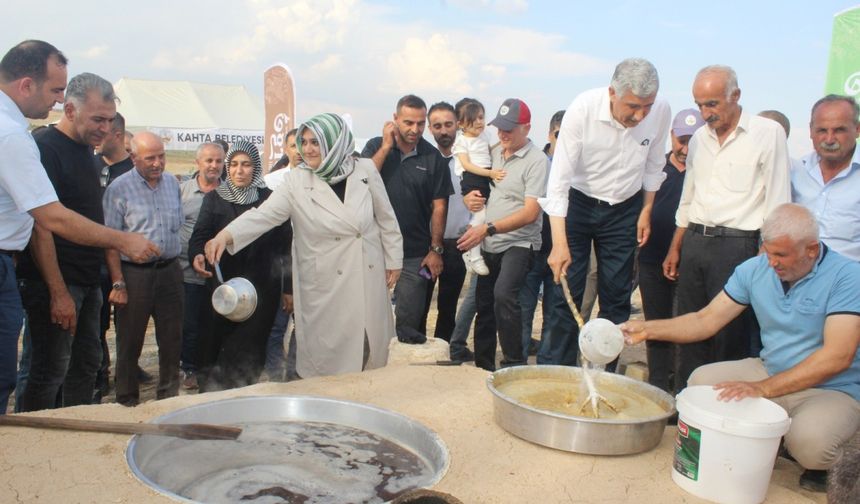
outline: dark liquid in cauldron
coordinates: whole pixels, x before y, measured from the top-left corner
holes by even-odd
[[[267,422],[262,423],[238,424],[244,431],[237,442],[174,441],[163,452],[175,457],[188,457],[190,464],[204,464],[216,458],[221,462],[209,472],[197,474],[174,490],[180,495],[201,502],[248,502],[256,504],[287,503],[291,504],[340,503],[379,503],[390,500],[407,491],[421,486],[431,476],[430,466],[413,452],[380,436],[361,430],[336,424],[316,422]],[[208,453],[209,443],[217,452]],[[223,463],[225,459],[233,463],[227,466]]]

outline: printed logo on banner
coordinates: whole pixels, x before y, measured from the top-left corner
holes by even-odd
[[[860,94],[860,70],[850,75],[846,80],[844,86],[845,94],[850,96],[854,96]]]
[[[284,113],[277,113],[272,122],[272,125],[274,129],[273,133],[269,136],[269,148],[270,152],[269,161],[275,161],[279,159],[285,154],[284,147],[284,139],[287,132],[287,128],[290,123],[290,118],[288,114]]]

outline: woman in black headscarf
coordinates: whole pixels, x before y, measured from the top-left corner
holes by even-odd
[[[250,318],[242,322],[234,322],[216,313],[210,303],[206,304],[209,315],[203,317],[198,339],[198,381],[201,392],[240,387],[257,382],[265,363],[267,341],[282,295],[291,292],[291,279],[282,270],[282,264],[290,264],[283,258],[289,254],[292,233],[289,220],[267,232],[251,245],[235,255],[225,255],[219,263],[224,280],[235,277],[245,277],[255,286],[258,299],[256,309]],[[260,157],[257,148],[249,142],[240,141],[233,144],[226,156],[227,178],[218,188],[204,197],[199,216],[189,242],[189,259],[197,273],[206,278],[210,294],[220,284],[206,268],[203,252],[204,244],[245,211],[260,206],[271,194],[263,179]]]

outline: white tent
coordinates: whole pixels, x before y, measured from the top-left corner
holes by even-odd
[[[115,91],[120,100],[118,110],[126,119],[126,128],[132,131],[149,130],[161,136],[167,150],[195,150],[200,143],[221,139],[231,144],[240,139],[251,141],[262,151],[264,122],[265,118],[261,99],[253,97],[243,86],[231,86],[196,83],[185,81],[163,81],[123,78],[114,84]]]

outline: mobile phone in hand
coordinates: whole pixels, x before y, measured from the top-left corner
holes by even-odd
[[[424,278],[428,280],[432,280],[432,274],[429,269],[428,266],[424,265],[418,272],[419,275]]]

